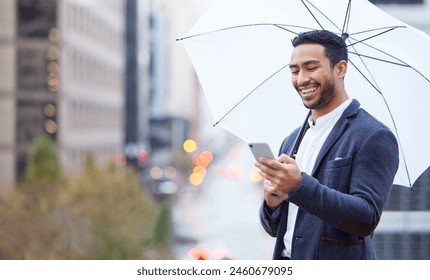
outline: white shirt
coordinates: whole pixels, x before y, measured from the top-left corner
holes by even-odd
[[[314,126],[312,119],[312,115],[308,120],[308,122],[310,127],[305,134],[297,152],[296,161],[300,170],[308,174],[311,174],[317,157],[321,149],[329,134],[344,111],[350,104],[353,100],[349,99],[328,114],[327,114],[318,118]],[[295,204],[289,202],[288,218],[287,229],[284,238],[284,242],[285,248],[282,255],[287,257],[291,257],[292,240],[298,208]]]

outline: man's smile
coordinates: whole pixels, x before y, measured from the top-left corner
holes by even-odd
[[[299,92],[301,95],[303,99],[312,99],[316,94],[319,87],[315,85],[314,85],[310,87],[301,87],[299,88]]]
[[[316,87],[310,87],[312,88],[308,88],[300,89],[301,94],[306,95],[313,92],[318,88]]]

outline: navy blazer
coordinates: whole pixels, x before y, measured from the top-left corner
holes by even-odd
[[[293,238],[291,259],[376,259],[375,252],[371,241],[374,231],[380,219],[384,205],[391,190],[399,162],[399,151],[396,138],[388,128],[361,108],[358,100],[353,100],[344,112],[329,135],[317,157],[312,174],[302,173],[302,180],[297,190],[288,196],[277,211],[271,214],[264,202],[260,209],[260,220],[267,233],[276,238],[273,259],[280,259],[284,247],[283,238],[286,230],[288,211],[288,203],[293,203],[299,207]],[[285,139],[281,146],[279,154],[288,154],[294,144],[299,128]]]

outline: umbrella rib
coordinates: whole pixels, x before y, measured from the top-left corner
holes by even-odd
[[[395,133],[397,136],[399,147],[403,160],[404,166],[410,187],[412,187],[412,185],[408,167],[406,163],[406,160],[405,155],[403,151],[403,146],[401,142],[400,143],[400,139],[397,126],[393,116],[390,108],[384,96],[381,91],[381,95],[389,114],[394,127]]]
[[[342,30],[342,34],[347,33],[348,33],[349,22],[350,18],[351,10],[351,0],[349,0],[348,3],[347,11],[346,12],[343,26]]]
[[[354,40],[356,41],[348,46],[348,47],[351,46],[361,43],[362,43],[373,38],[377,37],[381,35],[389,32],[394,30],[398,28],[403,28],[406,26],[390,26],[392,27],[387,27],[375,29],[358,32],[352,35],[355,35],[360,34],[368,32],[383,29],[387,29],[377,34],[373,35],[361,40]]]
[[[356,66],[349,58],[349,61],[359,73],[377,92],[382,95],[382,93],[380,89],[379,88],[375,82],[375,84],[371,81],[370,80],[358,67],[359,66]],[[365,66],[366,64],[362,61]],[[367,67],[366,68],[368,71]]]
[[[400,151],[403,161],[410,188],[412,185],[409,170],[406,161],[405,155],[403,151],[403,147],[399,136],[398,129],[390,108],[384,95],[378,86],[376,81],[367,65],[363,59],[363,57],[367,57],[367,56],[358,53],[355,47],[356,43],[360,43],[389,56],[389,57],[393,58],[402,63],[403,64],[391,62],[390,63],[401,66],[406,66],[412,69],[422,76],[428,81],[430,81],[425,76],[417,70],[411,66],[390,54],[366,43],[363,43],[364,41],[386,33],[399,27],[392,27],[376,35],[370,37],[364,40],[359,41],[349,46],[353,49],[360,59],[362,63],[367,70],[370,76],[375,83],[375,84],[371,82],[367,76],[350,60],[349,60],[354,67],[364,78],[367,81],[372,85],[381,96],[384,102],[389,114],[391,120],[394,127],[394,133],[396,134],[398,141]],[[374,59],[381,61],[385,61],[383,60],[372,57],[368,57]],[[355,40],[356,39],[350,38],[351,39]]]
[[[293,34],[297,35],[300,33],[291,30],[285,27],[288,27],[286,26],[290,27],[299,28],[307,30],[313,30],[313,28],[306,27],[300,26],[291,25],[281,24],[275,24],[273,25],[285,31],[289,32]]]
[[[354,67],[360,74],[371,86],[375,88],[375,89],[381,96],[384,102],[389,114],[394,127],[394,131],[397,136],[398,141],[400,150],[403,160],[406,173],[409,183],[410,187],[412,187],[410,176],[408,168],[402,146],[399,135],[397,126],[393,116],[390,108],[381,90],[369,80],[355,64],[350,60],[350,62]],[[366,69],[368,69],[364,61],[361,62],[365,65]]]
[[[234,110],[246,99],[252,94],[259,88],[274,76],[278,73],[284,69],[288,66],[289,66],[289,63],[288,63],[276,71],[271,75],[264,80],[245,96],[236,104],[229,110],[214,124],[213,123],[213,127],[217,126],[220,122],[224,119]]]
[[[403,151],[403,147],[399,136],[398,129],[390,108],[386,100],[384,95],[377,84],[377,83],[366,64],[362,57],[367,57],[367,56],[359,54],[355,48],[355,44],[351,44],[350,47],[352,47],[360,59],[360,60],[368,72],[375,84],[371,82],[367,76],[350,60],[349,60],[356,70],[363,76],[365,80],[369,82],[381,96],[384,102],[390,116],[390,118],[394,127],[394,132],[396,135],[398,140],[400,152],[403,159],[404,166],[410,187],[412,187],[412,185],[408,167],[406,161],[405,155]],[[404,64],[394,63],[393,64],[402,66],[406,66],[412,69],[422,76],[428,81],[429,81],[424,75],[414,68],[406,63],[395,57],[379,49],[362,42],[361,43],[393,58]],[[380,35],[390,31],[394,29],[394,28],[385,31],[379,34]],[[372,57],[368,57],[370,58],[375,59],[380,61],[384,61],[384,60]],[[376,36],[371,36],[374,37]]]
[[[430,82],[430,77],[428,77],[410,65],[408,64],[396,57],[387,52],[368,44],[363,41],[359,41],[353,38],[354,37],[349,37],[349,39],[352,39],[358,42],[349,45],[349,47],[351,47],[356,51],[354,52],[348,51],[349,53],[354,54],[360,57],[363,57],[383,62],[391,64],[400,66],[407,67],[413,70],[421,76],[427,81]],[[359,53],[355,50],[354,45],[356,45],[356,43],[361,43],[366,46],[377,51],[390,57],[398,61],[398,62],[386,60],[379,58]],[[364,61],[362,60],[362,61],[364,65]],[[389,30],[390,31],[393,29]],[[382,34],[384,33],[379,33]]]
[[[396,62],[383,59],[367,55],[355,52],[349,51],[348,52],[348,53],[356,55],[360,57],[363,57],[378,61],[399,66],[407,67],[412,68],[411,66],[402,62]],[[395,56],[394,58],[396,59]]]
[[[424,79],[430,83],[430,79],[428,78],[422,73],[410,65],[400,60],[395,57],[391,56],[392,57],[401,62],[395,62],[382,59],[379,58],[366,55],[355,52],[347,51],[350,53],[356,55],[360,57],[364,57],[370,59],[386,63],[404,67],[412,69],[414,71],[424,78]],[[350,61],[354,66],[355,68],[355,65]],[[364,63],[364,62],[362,59],[361,61]]]
[[[197,34],[187,36],[175,39],[178,41],[186,40],[192,38],[206,35],[210,34],[224,31],[234,29],[249,27],[256,26],[274,26],[293,33],[298,35],[298,33],[292,31],[282,27],[280,26],[285,26],[305,29],[312,30],[312,28],[310,28],[299,26],[286,24],[268,23],[259,23],[255,24],[248,24],[233,26],[228,27],[214,30]]]
[[[349,58],[349,60],[351,63],[357,70],[372,86],[382,95],[382,93],[380,89],[379,90],[379,85],[377,85],[377,83],[368,67],[367,68],[367,64],[366,64],[361,56],[359,56],[359,58],[361,62],[364,66],[368,72],[374,83],[374,84],[359,70],[358,66],[356,66]],[[349,46],[353,49],[356,53],[357,51],[355,47],[354,44],[353,44]],[[349,39],[348,41],[350,41]],[[367,45],[366,43],[365,45]]]
[[[259,24],[248,24],[233,26],[228,27],[214,30],[201,33],[187,36],[175,39],[177,40],[175,41],[180,41],[188,39],[205,35],[218,32],[234,29],[246,27],[255,26],[273,25],[277,25],[276,24],[270,23],[261,23]]]
[[[324,29],[324,28],[313,13],[305,2],[304,0],[301,0],[302,4],[303,4],[310,14],[314,19],[317,24],[322,28],[320,29]],[[312,6],[318,11],[331,22],[330,19],[329,19],[316,7],[311,3],[309,1],[305,1],[307,2]],[[332,23],[334,24],[333,21]]]
[[[402,28],[407,28],[406,26],[402,25],[394,25],[392,26],[388,26],[376,28],[365,30],[360,31],[353,33],[349,34],[352,36],[365,33],[381,30],[385,30],[392,31],[393,29]],[[376,34],[379,35],[381,34]]]
[[[311,6],[318,12],[329,22],[337,29],[343,34],[346,33],[345,26],[347,30],[348,29],[347,25],[349,25],[350,16],[351,10],[351,0],[349,0],[347,10],[347,14],[345,15],[345,19],[344,24],[342,30],[334,21],[324,14],[325,13],[308,0],[302,0],[303,5],[304,5],[316,22],[321,28],[321,29],[325,30],[325,29],[315,16],[310,9],[307,4],[304,3],[305,1]]]

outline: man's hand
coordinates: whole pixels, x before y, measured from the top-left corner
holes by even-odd
[[[271,212],[275,211],[279,206],[285,199],[287,194],[279,191],[275,189],[271,182],[268,180],[264,180],[264,196],[266,203],[267,207],[271,210]]]
[[[273,193],[274,194],[284,198],[288,194],[290,194],[295,191],[298,187],[301,181],[302,177],[301,172],[296,163],[294,159],[288,156],[289,155],[282,154],[278,159],[274,160],[269,159],[264,157],[260,158],[259,162],[255,162],[255,166],[260,169],[259,173],[263,178],[269,182],[265,183],[264,185],[266,195],[266,189],[268,194]],[[266,203],[271,207],[272,207],[269,203],[266,198]],[[273,198],[270,202],[275,202]],[[264,196],[268,198],[268,195]]]

